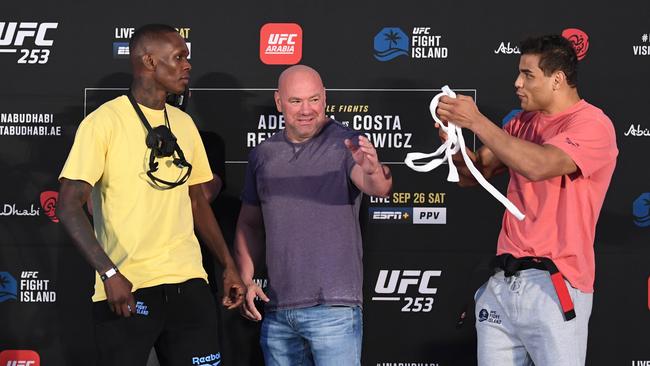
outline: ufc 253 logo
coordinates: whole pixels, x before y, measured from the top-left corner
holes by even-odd
[[[15,53],[19,55],[17,62],[19,64],[46,64],[49,60],[50,52],[49,48],[53,46],[54,41],[51,37],[51,31],[58,28],[58,22],[0,22],[0,53]]]
[[[388,301],[401,302],[403,305],[401,309],[402,312],[429,312],[433,309],[434,295],[437,294],[437,289],[434,285],[435,280],[442,275],[440,270],[390,270],[380,269],[374,289],[373,301]]]

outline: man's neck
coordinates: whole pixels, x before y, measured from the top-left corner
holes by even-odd
[[[548,109],[542,110],[542,113],[549,115],[554,115],[562,112],[572,107],[581,100],[576,88],[572,88],[567,90],[561,95],[556,98],[556,102],[552,104]]]
[[[138,103],[152,109],[160,110],[164,109],[167,94],[166,91],[160,89],[149,80],[141,79],[134,79],[131,85],[131,92]]]

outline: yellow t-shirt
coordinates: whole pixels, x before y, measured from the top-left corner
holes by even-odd
[[[92,197],[95,235],[103,248],[125,277],[133,283],[133,290],[168,283],[179,283],[192,278],[208,278],[203,268],[199,245],[194,232],[189,186],[209,181],[213,178],[204,147],[197,129],[189,115],[174,107],[165,105],[172,131],[187,160],[194,167],[187,182],[172,189],[162,190],[152,185],[148,176],[150,151],[145,144],[146,130],[126,96],[121,96],[104,104],[84,119],[77,130],[74,143],[59,178],[85,181],[93,186]],[[157,158],[158,170],[154,175],[166,181],[177,181],[186,171],[171,165],[172,158]],[[139,105],[152,128],[164,124],[163,110],[155,110]],[[102,282],[97,273],[93,301],[105,300],[106,296]]]

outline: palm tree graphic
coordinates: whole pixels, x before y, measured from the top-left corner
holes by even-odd
[[[9,282],[8,278],[4,277],[4,275],[0,275],[0,288],[4,288],[5,286],[9,284]]]
[[[391,29],[389,32],[384,34],[385,38],[385,40],[389,41],[389,48],[392,49],[394,43],[396,47],[397,40],[401,39],[401,38],[398,33]]]
[[[10,290],[9,286],[11,285],[11,280],[3,274],[1,274],[0,277],[0,301],[3,301],[7,299],[7,298],[11,298],[16,299],[16,295],[12,292],[8,290]]]

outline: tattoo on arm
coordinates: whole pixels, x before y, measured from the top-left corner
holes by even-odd
[[[83,206],[89,198],[92,187],[88,183],[78,180],[74,180],[62,179],[60,194],[57,210],[57,214],[61,220],[65,229],[72,239],[75,245],[80,251],[85,258],[98,272],[103,273],[114,265],[106,253],[101,247],[95,236],[94,232],[89,220],[84,211]]]

